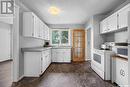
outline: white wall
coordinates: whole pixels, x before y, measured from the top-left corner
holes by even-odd
[[[85,55],[86,53],[86,60],[91,60],[92,56],[93,43],[93,17],[91,17],[86,24],[85,27],[86,34],[87,34],[87,30],[90,29],[91,29],[91,58],[88,58],[87,54],[89,53],[87,52],[87,50],[88,52],[87,47],[86,48]],[[88,42],[87,41],[87,37],[86,39],[86,47]]]
[[[3,23],[0,23],[0,62],[5,61],[11,59],[11,32],[12,28],[11,25]]]
[[[51,28],[59,28],[57,29],[61,28],[72,29],[84,29],[84,27],[85,29],[84,24],[49,24],[47,25]]]
[[[115,33],[115,42],[128,42],[128,31],[121,31],[123,32],[119,32]]]
[[[104,15],[94,15],[94,16],[90,18],[86,25],[86,29],[92,28],[90,29],[92,29],[91,34],[91,44],[92,42],[91,47],[91,59],[93,55],[93,49],[100,49],[100,46],[103,42],[104,44],[104,36],[100,35],[100,22],[104,17]]]

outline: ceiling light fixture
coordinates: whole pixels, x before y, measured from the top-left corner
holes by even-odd
[[[50,14],[54,15],[58,15],[60,13],[60,9],[54,6],[51,6],[51,8],[50,6],[48,10]]]

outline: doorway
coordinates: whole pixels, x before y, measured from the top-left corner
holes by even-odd
[[[2,23],[1,21],[0,26],[0,42],[1,40],[0,45],[0,87],[10,87],[12,84],[12,63],[13,65],[12,61],[11,52],[12,48],[11,50],[12,45],[11,47],[12,43],[11,45],[12,30],[12,26],[11,25],[7,23]]]
[[[73,56],[72,61],[75,62],[81,62],[85,61],[85,30],[81,29],[75,29],[77,30],[73,30],[73,39],[72,43],[73,41],[72,52]]]
[[[87,31],[87,59],[90,60],[91,60],[91,29],[90,27]]]

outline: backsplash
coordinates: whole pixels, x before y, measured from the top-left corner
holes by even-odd
[[[119,32],[115,33],[115,42],[127,42],[128,40],[128,31],[121,31],[123,32]]]
[[[40,39],[42,40],[38,39],[32,38],[26,38],[22,37],[22,45],[23,49],[25,47],[37,47],[45,45],[44,44],[44,40]]]
[[[105,38],[105,42],[126,42],[128,39],[128,31],[120,31],[122,32],[110,33],[104,36]]]

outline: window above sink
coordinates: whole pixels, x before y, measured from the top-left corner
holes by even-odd
[[[60,46],[70,46],[70,30],[68,29],[52,29],[51,32],[51,45]]]

